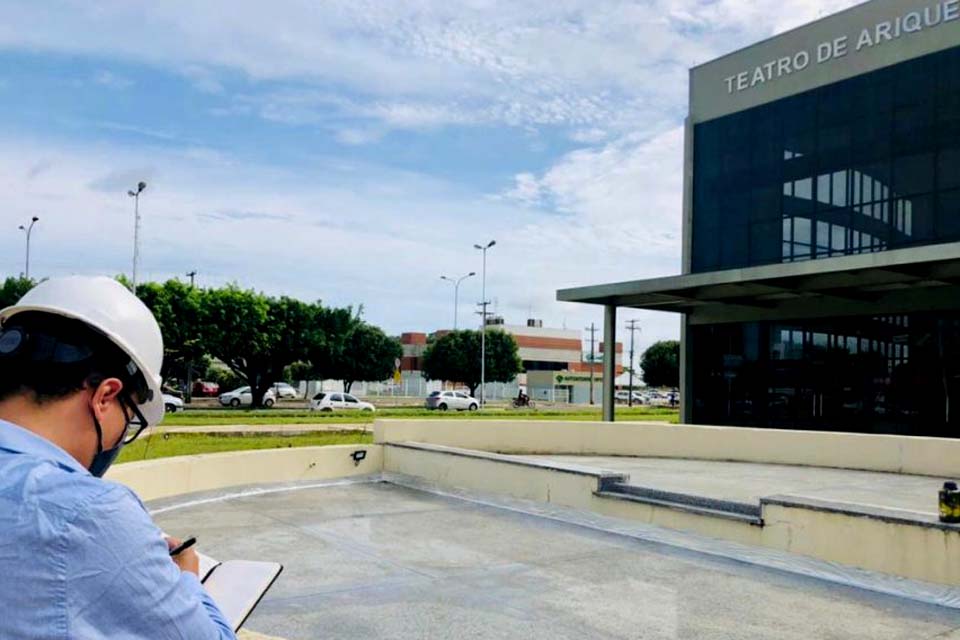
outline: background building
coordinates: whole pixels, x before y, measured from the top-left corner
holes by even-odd
[[[589,344],[584,344],[580,331],[576,330],[544,327],[541,319],[529,319],[525,325],[506,324],[501,316],[493,316],[488,319],[488,330],[504,330],[516,340],[524,371],[511,384],[488,383],[488,397],[493,399],[515,397],[522,386],[534,400],[554,402],[590,403],[590,373],[593,368],[595,380],[594,400],[600,402],[601,363],[589,363]],[[409,379],[408,385],[421,378],[422,357],[429,340],[428,333],[407,332],[400,337],[403,349],[402,367],[403,377]],[[615,359],[618,374],[623,372],[623,345],[617,342]],[[597,344],[597,353],[602,355],[602,344]],[[439,330],[432,335],[441,335],[448,330]]]
[[[619,305],[684,313],[682,343],[682,418],[689,422],[960,436],[960,145],[960,1],[873,0],[691,70],[690,111],[686,129],[683,272],[682,276],[561,291],[558,299],[606,305],[608,319]]]

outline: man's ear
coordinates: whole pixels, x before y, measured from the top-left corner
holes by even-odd
[[[102,420],[103,416],[109,409],[113,401],[117,400],[119,395],[123,388],[123,384],[121,380],[117,378],[107,378],[94,388],[91,398],[91,407],[98,420]]]

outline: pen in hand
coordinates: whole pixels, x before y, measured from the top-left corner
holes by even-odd
[[[191,536],[186,539],[179,545],[175,547],[169,551],[169,555],[173,557],[188,549],[192,546],[197,542],[197,538],[195,536]]]

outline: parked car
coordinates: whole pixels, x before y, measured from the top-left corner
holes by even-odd
[[[217,397],[220,392],[220,387],[218,383],[198,380],[194,382],[193,386],[192,395],[198,397]]]
[[[631,392],[626,390],[615,391],[615,401],[621,403],[629,403]],[[638,391],[633,391],[632,394],[634,404],[645,404],[645,400],[642,394]]]
[[[373,412],[376,408],[370,403],[358,400],[356,397],[348,393],[330,392],[320,392],[315,395],[311,401],[309,409],[314,411],[329,412],[336,410],[356,410]]]
[[[184,410],[184,405],[183,400],[177,397],[164,393],[162,396],[164,403],[166,413],[173,413]]]
[[[279,382],[274,384],[272,388],[276,396],[280,399],[294,399],[298,398],[300,394],[294,387],[287,383],[283,382]]]
[[[220,405],[233,407],[248,406],[252,405],[252,395],[250,386],[246,386],[224,393],[219,396]],[[268,389],[264,396],[263,403],[263,407],[270,408],[276,403],[276,396],[273,389]]]
[[[478,400],[467,393],[463,391],[433,391],[426,399],[425,405],[427,409],[444,411],[451,410],[463,411],[464,410],[474,411],[478,409],[480,405]]]

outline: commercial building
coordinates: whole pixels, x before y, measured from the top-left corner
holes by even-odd
[[[557,299],[605,305],[607,338],[613,339],[617,306],[682,313],[682,420],[694,423],[958,436],[960,423],[960,0],[873,0],[692,69],[690,76],[690,100],[685,147],[682,276],[561,290]],[[611,399],[605,418],[614,417]]]
[[[541,319],[529,319],[525,325],[506,324],[500,316],[491,316],[487,324],[489,330],[502,330],[515,338],[524,371],[513,382],[493,386],[492,394],[488,388],[488,397],[507,397],[516,394],[520,387],[525,387],[532,398],[536,400],[555,402],[588,403],[590,399],[591,368],[595,377],[594,394],[597,403],[600,399],[601,364],[589,362],[589,345],[585,345],[579,330],[544,327]],[[421,375],[423,353],[428,345],[428,334],[409,332],[401,335],[403,351],[401,370],[404,376],[415,378]],[[623,371],[623,344],[617,343],[615,347],[615,366],[618,374]],[[597,344],[598,356],[603,350],[602,344]],[[434,332],[434,336],[443,335],[447,330]]]

